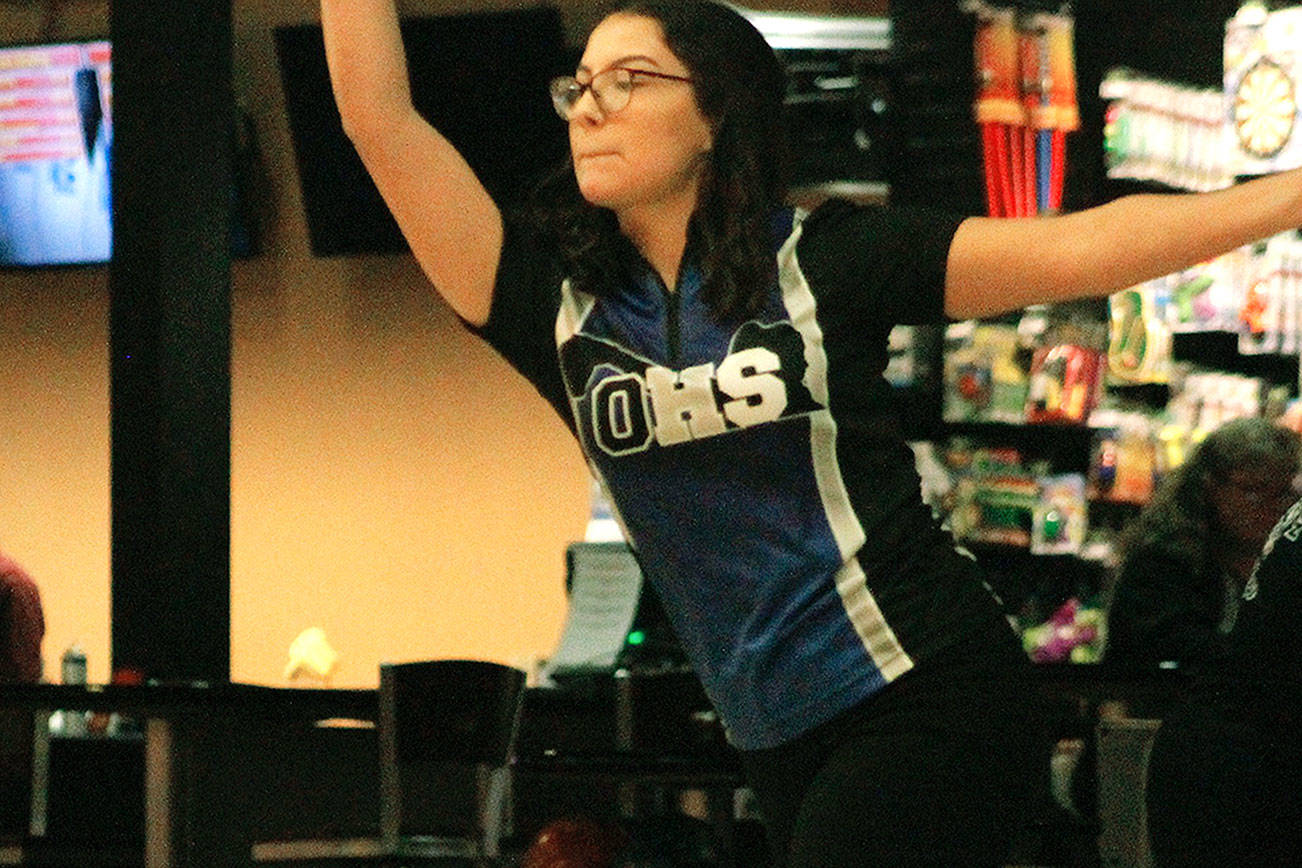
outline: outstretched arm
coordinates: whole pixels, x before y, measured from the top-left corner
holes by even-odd
[[[1107,294],[1190,266],[1256,240],[1302,226],[1302,170],[1294,170],[1207,194],[1132,195],[1089,210],[1061,216],[1019,219],[970,218],[961,225],[950,248],[945,291],[945,314],[955,319],[991,316],[1026,306]]]
[[[344,128],[412,249],[416,259],[437,290],[461,317],[475,325],[483,325],[488,319],[497,267],[502,249],[503,229],[500,211],[458,151],[414,110],[394,0],[322,0],[322,21],[331,80]]]

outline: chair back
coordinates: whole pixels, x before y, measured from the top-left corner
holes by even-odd
[[[1099,828],[1098,845],[1100,864],[1104,868],[1151,868],[1153,862],[1147,824],[1146,794],[1148,783],[1148,765],[1155,737],[1161,721],[1157,719],[1123,717],[1100,720],[1096,728],[1098,751],[1098,800]]]
[[[441,660],[380,665],[379,717],[381,837],[391,842],[406,838],[475,838],[482,856],[495,856],[509,787],[509,768],[513,753],[524,692],[525,673],[512,667],[486,661]]]

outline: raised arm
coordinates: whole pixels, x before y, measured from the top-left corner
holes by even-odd
[[[394,0],[322,0],[322,23],[332,84],[344,127],[412,249],[416,259],[437,290],[461,317],[478,326],[487,321],[503,237],[501,212],[463,158],[448,141],[419,116],[413,107]]]
[[[1256,240],[1302,226],[1302,170],[1293,170],[1208,194],[1132,195],[1089,210],[1061,216],[1019,219],[970,218],[961,225],[950,248],[945,293],[945,314],[956,319],[990,316],[1038,303],[1047,303],[1107,294],[1190,266]]]

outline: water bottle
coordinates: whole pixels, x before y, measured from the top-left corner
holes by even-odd
[[[61,658],[61,682],[66,685],[85,685],[87,681],[87,659],[84,650],[75,642],[66,649]]]
[[[66,649],[61,658],[61,680],[64,685],[85,685],[87,681],[87,660],[85,651],[75,642]],[[60,731],[65,735],[74,737],[88,735],[89,714],[84,711],[63,710],[59,713],[59,720],[50,722],[52,730]]]

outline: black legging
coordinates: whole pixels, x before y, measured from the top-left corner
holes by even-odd
[[[934,671],[908,673],[875,697],[792,743],[770,750],[746,752],[742,761],[763,813],[776,863],[787,868],[864,868],[868,866],[995,866],[1001,864],[1030,804],[1048,784],[1048,741],[1033,686],[1015,675],[1028,663],[1015,646],[984,654]]]

